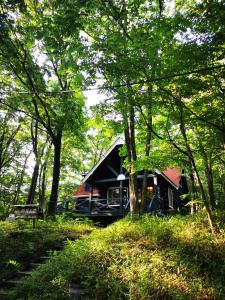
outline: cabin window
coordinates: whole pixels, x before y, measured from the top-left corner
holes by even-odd
[[[122,192],[121,194],[120,191],[120,187],[111,187],[108,189],[107,198],[108,205],[120,205],[120,197],[122,193],[122,196],[124,200],[127,196],[127,188],[122,188]]]
[[[169,208],[174,208],[173,192],[169,187],[168,189],[168,196]]]
[[[153,194],[153,187],[152,186],[148,186],[147,189],[147,198],[150,199],[152,198]]]
[[[152,198],[153,194],[153,188],[152,186],[148,186],[147,188],[146,195],[148,200]],[[142,190],[140,189],[138,189],[138,202],[141,203],[142,201]]]

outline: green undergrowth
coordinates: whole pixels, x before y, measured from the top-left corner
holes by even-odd
[[[68,239],[73,240],[90,233],[95,228],[85,221],[65,221],[59,217],[56,221],[47,220],[47,221],[38,220],[36,223],[36,228],[32,228],[32,221],[19,221],[11,223],[10,222],[0,221],[0,285],[5,283],[3,282],[11,278],[20,270],[25,269],[32,260],[46,253],[47,250],[54,249],[59,245]]]
[[[44,265],[40,267],[30,277],[26,279],[18,289],[17,294],[21,299],[52,299],[70,299],[68,292],[70,282],[81,284],[88,292],[84,299],[127,299],[131,300],[156,299],[225,299],[225,253],[224,220],[220,215],[215,215],[220,228],[220,233],[213,237],[209,231],[206,216],[202,213],[194,216],[176,216],[163,218],[146,216],[139,220],[133,222],[128,218],[119,221],[106,228],[93,231],[88,237],[73,241],[68,240],[66,247],[59,255],[55,255]]]

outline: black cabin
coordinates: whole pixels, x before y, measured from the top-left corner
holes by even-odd
[[[83,182],[74,194],[76,202],[76,211],[89,216],[122,216],[128,213],[130,208],[129,195],[129,183],[127,171],[122,166],[123,158],[119,156],[119,150],[123,143],[122,139],[119,137],[106,153],[100,160],[86,175],[83,179]],[[147,188],[148,206],[148,212],[153,214],[156,213],[165,213],[176,210],[184,205],[183,201],[181,200],[180,195],[187,192],[187,186],[186,179],[181,175],[182,170],[179,168],[168,168],[161,173],[158,169],[153,172],[149,171]],[[138,173],[138,185],[140,200],[141,199],[142,173]]]

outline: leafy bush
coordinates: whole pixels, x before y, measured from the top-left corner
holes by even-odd
[[[10,205],[6,205],[8,204],[0,200],[0,220],[5,220],[5,219],[9,214],[10,209]]]

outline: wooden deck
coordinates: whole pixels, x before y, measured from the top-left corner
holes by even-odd
[[[77,206],[76,212],[82,215],[89,217],[122,217],[128,213],[129,211],[129,204],[128,200],[124,201],[120,201],[121,204],[111,205],[109,205],[107,199],[92,199],[90,200],[86,199],[79,202],[77,202]]]

